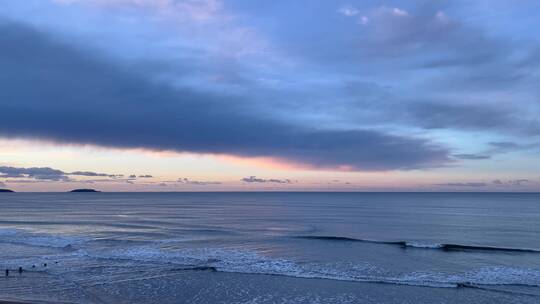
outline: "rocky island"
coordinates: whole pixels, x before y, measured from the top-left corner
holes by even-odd
[[[90,192],[91,193],[95,193],[100,192],[100,191],[93,189],[73,189],[75,190],[71,190],[70,192],[75,193],[86,193]]]
[[[11,193],[15,192],[15,191],[8,189],[0,189],[0,193]]]

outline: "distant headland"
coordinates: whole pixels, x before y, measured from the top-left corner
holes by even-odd
[[[11,193],[15,192],[15,191],[8,189],[0,189],[0,193]]]
[[[94,193],[98,192],[102,192],[94,189],[73,189],[75,190],[71,190],[70,192],[79,193],[83,192],[85,193],[90,192]]]

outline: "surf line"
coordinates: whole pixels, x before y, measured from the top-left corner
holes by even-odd
[[[333,236],[307,235],[309,236],[297,236],[293,238],[312,240],[328,241],[341,242],[355,242],[379,244],[399,246],[403,248],[429,249],[447,251],[481,251],[504,252],[527,253],[540,253],[540,250],[524,248],[493,247],[489,246],[466,245],[458,244],[425,244],[406,241],[384,241],[364,239],[350,238],[351,237]]]

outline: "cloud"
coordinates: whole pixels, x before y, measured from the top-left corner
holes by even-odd
[[[144,174],[146,175],[140,175],[137,177],[142,178],[153,178],[153,176],[148,174]]]
[[[491,152],[494,153],[504,153],[518,151],[528,150],[535,149],[540,147],[540,144],[536,142],[523,144],[524,143],[519,143],[507,141],[503,141],[499,142],[488,142],[491,147]]]
[[[472,130],[499,129],[511,127],[519,127],[515,125],[518,120],[513,117],[513,113],[501,107],[493,107],[477,103],[457,103],[449,101],[444,101],[440,102],[418,102],[410,103],[404,106],[406,117],[409,121],[428,129],[443,129],[441,128]]]
[[[345,16],[350,17],[358,15],[360,13],[359,10],[351,6],[344,6],[340,8],[339,7],[338,12],[344,15]]]
[[[539,147],[539,143],[533,143],[523,144],[512,142],[489,142],[488,144],[489,148],[485,152],[478,154],[457,154],[451,155],[455,158],[465,160],[483,160],[490,159],[494,156],[498,154],[519,151],[534,149]]]
[[[457,159],[468,160],[480,160],[491,159],[494,155],[511,152],[527,150],[534,149],[539,147],[539,143],[533,143],[523,144],[512,142],[489,142],[488,144],[490,148],[483,153],[479,154],[457,154],[451,155]]]
[[[509,150],[522,149],[523,147],[522,145],[514,142],[490,142],[489,144],[495,148],[498,149]]]
[[[131,175],[128,176],[130,177],[128,178],[133,179],[137,178],[137,176],[133,174]]]
[[[489,159],[492,157],[488,155],[474,154],[454,154],[453,156],[459,159],[468,160],[480,160]]]
[[[92,179],[76,180],[72,180],[73,182],[84,183],[92,183],[90,184],[97,183],[132,183],[133,181],[132,179],[126,178],[100,178],[98,179]],[[15,182],[19,182],[18,180]]]
[[[325,83],[313,85],[309,88],[330,102],[317,101],[317,96],[310,96],[300,110],[305,112],[325,109],[315,118],[336,119],[345,124],[362,124],[385,125],[393,123],[398,128],[420,128],[431,130],[442,129],[516,135],[540,135],[539,110],[537,104],[539,93],[535,88],[538,82],[537,71],[540,63],[539,40],[532,35],[514,35],[519,31],[509,27],[494,29],[493,23],[500,25],[497,20],[478,20],[471,22],[467,17],[473,5],[468,6],[448,1],[424,1],[408,8],[388,6],[370,7],[352,6],[359,14],[353,18],[328,18],[322,15],[327,9],[323,6],[320,11],[308,12],[316,15],[317,25],[305,26],[307,19],[297,19],[280,23],[281,30],[279,39],[287,39],[283,43],[298,54],[303,60],[308,60],[319,69],[331,74],[331,80],[340,79],[369,80],[382,89],[374,95],[372,89],[359,85],[360,81],[351,81],[357,90],[340,91],[335,86],[333,94],[317,88]],[[369,26],[360,26],[354,21],[362,13],[369,21]],[[347,11],[338,6],[338,11],[342,14]],[[532,8],[521,7],[525,11]],[[316,75],[326,80],[324,75]]]
[[[486,183],[482,182],[458,182],[456,183],[446,183],[436,184],[438,186],[460,187],[486,187],[487,185]]]
[[[54,169],[48,167],[44,167],[38,168],[39,167],[23,168],[0,166],[0,177],[5,178],[32,178],[38,180],[61,181],[68,181],[69,177],[62,171]]]
[[[0,181],[0,187],[5,187],[6,185],[6,184]]]
[[[520,186],[533,184],[537,183],[535,181],[528,179],[520,178],[522,179],[510,179],[512,180],[503,181],[499,179],[494,180],[492,183],[496,185],[516,186]]]
[[[366,33],[367,55],[374,57],[396,56],[398,60],[408,57],[417,67],[434,68],[443,68],[455,66],[478,65],[488,62],[501,59],[507,47],[502,43],[488,36],[481,30],[464,24],[447,16],[441,8],[446,4],[425,3],[418,6],[411,12],[396,7],[392,8],[384,6],[374,9],[370,15],[370,30]],[[474,48],[466,47],[475,44]]]
[[[18,179],[16,180],[6,180],[5,183],[9,183],[24,184],[35,184],[44,182],[44,180],[26,179]]]
[[[534,184],[535,182],[529,179],[513,179],[505,181],[500,179],[496,179],[491,182],[492,185],[499,186],[517,187],[527,185]],[[450,183],[446,183],[436,184],[436,186],[459,187],[487,187],[491,184],[483,182],[454,182]]]
[[[365,25],[369,24],[369,18],[366,16],[361,16],[359,20],[360,24]]]
[[[402,9],[398,8],[392,8],[390,11],[392,15],[401,17],[410,16],[408,12]]]
[[[173,14],[176,18],[196,20],[197,21],[207,21],[217,17],[217,15],[222,6],[221,1],[215,0],[180,1],[172,0],[94,0],[53,0],[53,2],[62,5],[75,5],[88,6],[117,9],[126,8],[130,8],[148,10],[153,10],[165,14]]]
[[[65,182],[74,181],[70,176],[99,177],[108,177],[113,179],[117,179],[124,176],[121,174],[111,174],[99,173],[88,171],[83,171],[65,172],[61,170],[55,169],[48,167],[34,167],[26,168],[18,167],[0,166],[0,177],[5,178],[11,178],[20,179],[16,182],[21,182],[20,178],[28,178],[36,180],[47,181],[61,181]]]
[[[99,173],[88,171],[74,171],[76,172],[66,173],[64,174],[69,175],[78,176],[97,177],[105,177],[116,178],[120,178],[124,176],[123,174],[113,174]]]
[[[291,180],[287,179],[266,179],[258,178],[255,176],[250,176],[248,177],[242,178],[241,181],[247,183],[273,183],[286,184],[290,184],[292,183]]]
[[[5,74],[0,79],[0,84],[4,89],[0,93],[0,135],[13,137],[40,138],[66,143],[91,144],[113,147],[184,151],[199,153],[228,154],[243,157],[269,157],[310,167],[357,170],[402,170],[437,167],[450,163],[447,149],[421,138],[394,135],[371,129],[322,129],[272,118],[260,112],[253,104],[253,96],[234,96],[184,88],[174,88],[145,78],[141,75],[118,64],[112,64],[94,52],[82,51],[79,47],[68,46],[52,36],[17,23],[0,24],[0,47],[3,51],[0,62]]]
[[[519,186],[532,183],[532,181],[528,179],[516,179],[508,181],[509,184],[512,185]]]
[[[445,129],[449,130],[472,131],[490,132],[512,136],[517,135],[540,135],[540,122],[531,116],[519,112],[522,110],[508,103],[503,104],[486,101],[465,99],[460,101],[450,99],[436,100],[388,100],[375,110],[375,115],[380,115],[380,120],[384,117],[412,126],[416,126],[428,130]],[[507,142],[489,144],[494,148],[502,149],[511,148],[508,144],[515,144]],[[486,151],[487,155],[496,151]],[[530,145],[534,146],[534,144],[528,144],[523,147]]]
[[[208,185],[218,185],[222,184],[222,182],[212,181],[201,181],[191,180],[187,178],[178,178],[177,182],[182,184],[193,185],[201,186]]]
[[[501,185],[504,184],[500,179],[496,179],[495,181],[494,179],[492,183],[497,185]]]
[[[4,22],[0,28],[1,65],[7,72],[0,79],[0,97],[0,136],[38,138],[68,143],[234,155],[242,157],[266,157],[308,168],[358,170],[407,170],[444,166],[456,159],[481,160],[510,148],[494,147],[485,151],[452,155],[444,144],[464,146],[461,138],[451,131],[479,132],[474,136],[525,135],[524,142],[539,134],[537,77],[540,49],[533,32],[515,27],[533,28],[538,22],[519,19],[519,12],[533,12],[527,3],[504,13],[519,22],[502,22],[480,10],[477,3],[423,1],[419,4],[392,3],[385,7],[373,2],[348,2],[318,1],[316,5],[305,5],[290,1],[270,1],[261,6],[245,1],[232,1],[223,6],[219,1],[69,0],[46,10],[36,1],[10,1],[0,9],[0,13],[12,19],[35,25],[35,29],[18,23]],[[26,7],[10,11],[9,6]],[[422,134],[422,139],[410,134]]]

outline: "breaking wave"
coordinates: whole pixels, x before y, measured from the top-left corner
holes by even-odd
[[[176,251],[170,251],[148,246],[121,249],[104,252],[79,252],[86,257],[104,259],[114,259],[171,264],[170,270],[214,271],[236,273],[278,275],[300,278],[312,278],[347,281],[379,283],[444,288],[482,288],[482,286],[507,286],[540,287],[540,269],[535,269],[497,266],[483,267],[473,271],[463,273],[449,274],[430,272],[413,272],[405,274],[390,274],[387,270],[381,269],[369,264],[342,265],[338,264],[301,263],[283,259],[266,257],[250,251],[245,251],[207,248]]]
[[[71,248],[57,256],[60,262],[68,257],[73,265],[82,265],[94,259],[108,260],[107,264],[115,265],[115,261],[121,260],[135,267],[143,263],[150,263],[174,271],[211,271],[235,273],[276,275],[300,278],[313,278],[333,280],[390,284],[443,288],[492,288],[517,286],[537,289],[540,285],[540,269],[503,266],[495,266],[483,267],[460,273],[418,272],[398,273],[366,263],[341,263],[301,262],[280,258],[266,256],[246,249],[209,248],[173,249],[161,248],[159,242],[141,246],[126,245],[110,247],[76,246],[71,245],[84,243],[88,240],[74,237],[36,233],[18,229],[0,229],[0,242],[59,248]],[[393,242],[366,240],[342,237],[324,236],[302,236],[298,238],[331,241],[363,242],[384,244],[416,248],[425,248],[441,250],[484,250],[530,252],[538,252],[524,249],[502,248],[448,244],[427,244],[408,242]]]
[[[298,236],[295,238],[311,240],[332,241],[352,242],[356,242],[380,244],[399,246],[403,248],[437,249],[445,251],[482,251],[505,252],[528,253],[540,253],[540,250],[525,248],[514,248],[504,247],[484,246],[457,244],[433,243],[424,243],[412,241],[384,241],[363,239],[335,236]]]

